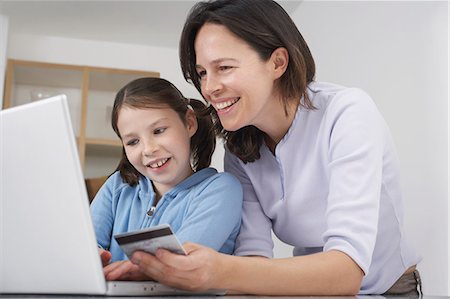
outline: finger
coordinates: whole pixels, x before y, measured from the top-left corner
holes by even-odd
[[[175,273],[172,268],[169,267],[160,262],[156,257],[147,253],[136,251],[132,257],[132,262],[136,264],[141,272],[145,275],[149,277],[166,285],[178,288],[184,287],[182,283],[175,277]]]
[[[101,257],[101,261],[103,266],[107,266],[110,262],[111,260],[111,256],[106,255],[102,255]]]
[[[140,251],[136,251],[133,255],[131,261],[137,265],[141,273],[153,280],[155,280],[167,285],[175,287],[181,287],[180,286],[177,276],[177,270],[164,264],[157,258],[154,256],[145,252]]]
[[[129,279],[133,276],[133,272],[139,272],[139,268],[135,265],[128,261],[124,261],[115,267],[106,275],[105,276],[107,280],[116,280],[120,279],[121,280],[125,280]]]
[[[161,274],[163,271],[164,265],[154,256],[145,252],[139,251],[137,251],[132,254],[131,262],[139,267],[140,271],[151,277],[153,277],[158,280],[162,276]]]
[[[164,265],[183,271],[188,271],[193,269],[192,264],[190,260],[189,255],[187,256],[174,253],[164,249],[158,249],[156,252],[156,256]]]
[[[200,245],[195,243],[189,242],[187,242],[183,244],[183,247],[189,255],[190,251],[191,252],[196,250],[202,247],[204,247]]]
[[[166,250],[161,249],[156,251],[156,257],[163,263],[168,266],[172,267],[181,271],[192,271],[198,268],[198,265],[200,265],[199,260],[201,261],[203,258],[210,250],[209,248],[195,243],[188,242],[183,244],[183,245],[188,255],[186,256],[172,253]]]
[[[110,272],[114,271],[117,267],[119,267],[122,262],[118,261],[120,262],[116,262],[109,264],[103,268],[104,275],[107,276]]]
[[[108,265],[110,263],[112,256],[112,254],[108,251],[101,249],[99,249],[99,252],[102,264],[104,266]]]

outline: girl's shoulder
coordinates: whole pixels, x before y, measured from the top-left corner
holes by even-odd
[[[215,198],[227,195],[231,197],[242,197],[242,188],[238,179],[230,173],[226,172],[219,172],[215,169],[211,167],[208,167],[193,174],[185,183],[189,183],[182,188],[194,197],[199,198],[207,197],[208,198]]]
[[[240,205],[242,202],[243,193],[241,185],[238,179],[230,173],[226,172],[219,172],[215,169],[210,167],[202,170],[204,170],[203,176],[201,180],[196,182],[198,183],[185,190],[189,193],[189,197],[192,198],[192,203],[200,203],[203,205],[223,205],[223,203]],[[193,175],[198,175],[198,171],[197,173]]]
[[[105,182],[102,188],[106,188],[110,193],[115,194],[119,194],[124,192],[128,193],[132,192],[136,192],[144,186],[149,184],[144,180],[146,179],[141,177],[138,184],[134,186],[130,186],[128,183],[124,182],[121,176],[119,171],[116,171],[110,176],[108,178]]]
[[[109,176],[105,182],[105,186],[106,186],[110,189],[116,190],[116,189],[125,187],[126,183],[124,183],[120,175],[120,173],[121,172],[117,171],[115,172]]]
[[[204,178],[199,183],[199,185],[212,186],[210,185],[217,186],[231,186],[229,187],[239,186],[240,188],[240,183],[238,179],[232,174],[228,172],[219,172],[214,168],[210,167],[202,170],[200,170],[205,172]]]

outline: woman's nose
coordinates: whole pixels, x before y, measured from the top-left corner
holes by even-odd
[[[222,89],[222,85],[218,77],[213,75],[209,75],[205,78],[203,86],[203,93],[209,96],[212,95],[213,95]]]

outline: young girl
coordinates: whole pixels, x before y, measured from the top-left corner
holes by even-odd
[[[215,135],[210,117],[201,101],[192,99],[186,99],[176,87],[166,80],[157,78],[141,78],[131,82],[121,89],[116,96],[112,113],[112,127],[123,143],[123,154],[117,170],[105,183],[99,191],[91,205],[91,209],[97,240],[100,247],[107,250],[100,250],[106,278],[111,280],[122,279],[150,279],[138,271],[136,267],[129,262],[113,237],[115,234],[137,230],[161,224],[170,224],[182,244],[187,241],[196,242],[226,254],[233,252],[241,221],[242,191],[239,181],[228,173],[218,173],[214,168],[208,168],[215,146]]]

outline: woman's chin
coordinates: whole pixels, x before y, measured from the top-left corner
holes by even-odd
[[[243,127],[242,125],[232,124],[227,124],[222,122],[222,125],[225,130],[231,132],[236,131],[242,128]]]

